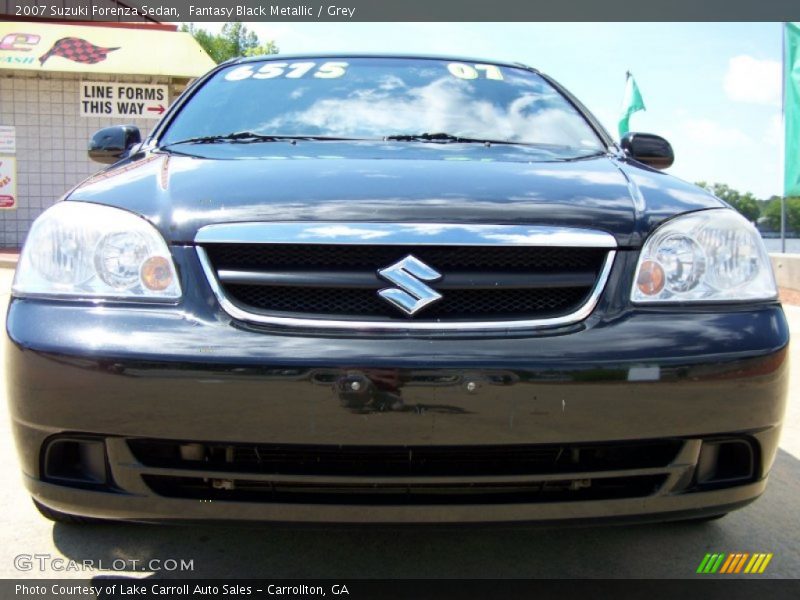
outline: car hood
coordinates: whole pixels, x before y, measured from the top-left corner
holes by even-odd
[[[180,146],[182,154],[157,152],[141,153],[83,181],[68,194],[68,199],[100,203],[130,210],[153,222],[170,243],[191,243],[198,229],[212,223],[259,221],[357,221],[519,224],[550,225],[599,229],[613,234],[620,246],[635,246],[662,220],[680,212],[722,206],[721,202],[702,190],[663,173],[607,155],[566,161],[522,147],[449,144],[303,142],[260,144],[224,144]]]

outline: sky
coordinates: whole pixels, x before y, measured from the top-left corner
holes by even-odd
[[[625,71],[632,71],[647,108],[631,117],[631,130],[663,135],[673,144],[676,160],[669,172],[688,181],[720,182],[763,199],[782,192],[782,162],[781,79],[782,23],[258,23],[246,23],[263,41],[274,40],[282,53],[331,52],[365,52],[463,55],[468,57],[523,62],[552,76],[582,101],[617,139],[617,125],[625,84]],[[216,32],[223,24],[197,23],[203,27]]]

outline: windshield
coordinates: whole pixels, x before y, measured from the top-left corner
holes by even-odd
[[[266,60],[231,66],[221,70],[202,86],[179,112],[160,141],[161,146],[191,139],[245,132],[261,135],[361,139],[394,139],[398,142],[483,140],[560,147],[577,156],[604,151],[604,145],[582,115],[542,77],[526,69],[478,63],[437,60],[386,58],[321,58],[296,60]]]

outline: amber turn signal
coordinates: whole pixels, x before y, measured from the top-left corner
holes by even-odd
[[[657,262],[648,259],[641,264],[637,280],[637,285],[642,294],[649,295],[656,295],[664,288],[665,280],[665,274],[661,265]]]
[[[167,289],[172,282],[172,277],[171,266],[169,260],[161,256],[152,256],[145,260],[141,268],[141,280],[148,289],[155,291],[161,291]]]

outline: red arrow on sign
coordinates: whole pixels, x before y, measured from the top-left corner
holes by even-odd
[[[157,107],[148,107],[147,110],[151,112],[156,112],[160,115],[161,113],[162,115],[165,110],[165,106],[164,108],[161,104]]]

